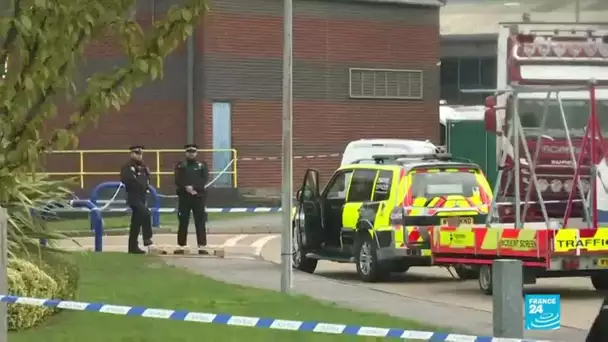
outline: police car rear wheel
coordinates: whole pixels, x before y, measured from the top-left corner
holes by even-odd
[[[293,238],[292,245],[292,260],[294,268],[307,273],[313,273],[317,266],[318,260],[305,257],[306,252],[303,250],[301,241],[300,230],[294,226],[292,234]]]
[[[374,282],[382,280],[388,276],[389,272],[386,266],[383,262],[379,261],[377,255],[377,244],[372,240],[367,231],[365,231],[358,235],[356,246],[356,256],[355,256],[357,272],[361,279],[366,282]]]
[[[492,293],[492,286],[493,288],[492,279],[492,270],[490,265],[483,265],[479,267],[479,274],[478,281],[479,287],[482,293],[489,295],[493,294]]]
[[[599,291],[604,291],[608,290],[608,274],[599,274],[591,276],[591,281],[594,288]]]

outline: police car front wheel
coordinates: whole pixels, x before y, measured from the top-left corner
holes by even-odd
[[[378,260],[377,253],[377,244],[371,237],[368,231],[363,231],[358,234],[355,252],[356,253],[355,257],[357,272],[361,279],[366,282],[375,282],[383,279],[389,274],[387,266],[384,262]]]
[[[294,268],[307,273],[313,273],[317,266],[318,260],[306,257],[306,253],[302,246],[301,236],[299,228],[298,228],[293,225],[293,229],[292,234],[293,238],[292,243],[292,258],[293,268]]]

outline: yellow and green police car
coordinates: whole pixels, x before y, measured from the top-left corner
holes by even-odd
[[[394,155],[378,155],[366,160],[358,160],[337,169],[324,188],[320,188],[318,171],[311,169],[307,170],[302,184],[296,195],[297,201],[293,216],[293,264],[296,269],[310,273],[315,271],[319,259],[344,263],[355,263],[357,272],[361,279],[369,282],[381,280],[392,272],[404,272],[413,266],[432,266],[430,247],[433,228],[442,225],[471,225],[485,222],[492,196],[490,186],[478,165],[446,154],[427,154],[421,155],[398,154]],[[461,270],[461,277],[468,277],[465,270]]]

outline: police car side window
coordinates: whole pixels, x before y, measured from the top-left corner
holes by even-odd
[[[372,197],[372,193],[375,179],[377,174],[377,170],[355,170],[351,183],[348,194],[347,202],[361,202],[370,201]]]
[[[352,175],[352,170],[347,171],[342,171],[335,177],[333,179],[332,183],[328,185],[329,187],[326,196],[327,199],[346,199],[346,191],[348,187],[348,183]]]
[[[390,171],[380,171],[374,187],[373,201],[383,201],[388,200],[390,193],[391,186],[393,173]]]

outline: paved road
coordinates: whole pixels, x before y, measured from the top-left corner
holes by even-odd
[[[441,317],[446,310],[454,310],[451,317],[460,317],[459,320],[470,321],[464,311],[456,314],[461,309],[474,309],[483,314],[483,321],[491,323],[492,315],[492,304],[491,297],[480,294],[476,281],[461,281],[453,278],[447,270],[438,267],[428,268],[413,268],[404,275],[395,276],[387,282],[375,284],[362,283],[357,279],[354,265],[325,262],[320,262],[315,274],[349,284],[437,304],[445,304],[445,308],[438,308],[437,317]],[[601,299],[591,286],[589,280],[585,278],[564,278],[562,279],[541,279],[538,284],[526,287],[526,293],[559,293],[562,298],[562,325],[573,329],[562,328],[558,333],[545,333],[533,334],[538,338],[558,339],[569,341],[578,341],[583,340],[584,332],[593,320],[601,303]],[[276,263],[280,262],[280,238],[268,242],[260,252],[263,259]],[[484,332],[485,324],[473,325],[480,323],[471,321],[470,325],[473,330]]]

